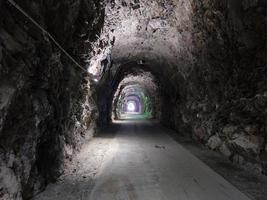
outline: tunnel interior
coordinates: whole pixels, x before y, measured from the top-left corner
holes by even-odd
[[[39,1],[10,0],[0,2],[0,168],[0,198],[13,199],[29,199],[45,188],[47,184],[57,180],[64,171],[65,164],[74,157],[85,144],[115,120],[144,119],[156,119],[163,125],[181,135],[206,146],[210,149],[218,152],[235,164],[252,169],[264,175],[267,175],[267,55],[267,20],[267,4],[265,0],[114,0],[61,0]]]
[[[153,75],[151,73],[142,71],[139,71],[136,75],[132,74],[128,75],[122,79],[118,86],[113,98],[112,109],[112,119],[118,120],[119,119],[159,119],[160,115],[160,104],[159,89],[155,82]]]

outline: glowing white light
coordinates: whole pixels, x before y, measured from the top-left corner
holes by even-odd
[[[134,112],[136,110],[135,105],[133,102],[128,102],[127,105],[127,111],[132,112]]]
[[[99,60],[93,60],[93,58],[88,69],[88,72],[93,75],[94,75],[94,76],[99,74],[100,68],[100,64]]]

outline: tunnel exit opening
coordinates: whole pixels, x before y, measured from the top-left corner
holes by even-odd
[[[128,113],[132,113],[137,112],[136,110],[137,106],[135,102],[133,101],[128,101],[127,104],[127,111]]]

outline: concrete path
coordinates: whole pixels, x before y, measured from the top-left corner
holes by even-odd
[[[115,137],[110,137],[108,144],[104,142],[104,146],[97,148],[104,148],[105,155],[101,156],[103,157],[91,184],[82,184],[83,188],[83,195],[79,197],[79,188],[75,188],[77,184],[73,184],[73,192],[65,190],[69,195],[57,195],[51,193],[51,190],[60,194],[64,193],[64,185],[54,187],[52,186],[44,193],[40,195],[37,199],[69,199],[108,200],[250,200],[246,196],[219,175],[173,140],[166,134],[166,130],[155,123],[147,122],[118,122],[114,126],[120,127],[115,131]],[[67,177],[68,182],[71,182],[70,177]],[[57,187],[63,191],[57,191]],[[106,135],[103,140],[108,138]],[[98,140],[102,141],[100,136]],[[86,171],[86,165],[84,170]]]
[[[92,200],[248,200],[248,198],[220,176],[186,150],[180,145],[169,137],[159,126],[154,123],[124,123],[117,132],[112,149],[100,171],[96,178],[95,185],[89,199]]]

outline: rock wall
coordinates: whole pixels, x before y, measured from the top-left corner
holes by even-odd
[[[75,68],[74,64],[54,45],[48,37],[12,6],[6,1],[0,1],[0,135],[0,199],[28,199],[45,186],[47,182],[55,180],[62,172],[64,159],[71,158],[72,154],[78,149],[82,143],[91,137],[94,131],[96,114],[97,112],[90,88],[91,86],[86,75],[79,69]],[[49,31],[63,47],[79,61],[88,54],[88,48],[90,51],[90,43],[102,27],[103,17],[101,2],[97,0],[76,0],[28,1],[17,0],[18,4],[43,27]]]
[[[267,98],[266,91],[267,83],[266,79],[267,69],[266,27],[267,10],[265,1],[245,0],[226,1],[207,0],[205,1],[196,1],[192,4],[193,12],[192,18],[193,24],[193,35],[195,64],[186,84],[186,90],[180,91],[180,98],[177,102],[178,105],[175,116],[177,117],[175,126],[177,130],[192,131],[194,138],[206,144],[212,149],[220,151],[232,160],[246,166],[252,167],[266,174],[267,143],[266,122],[266,103]]]

